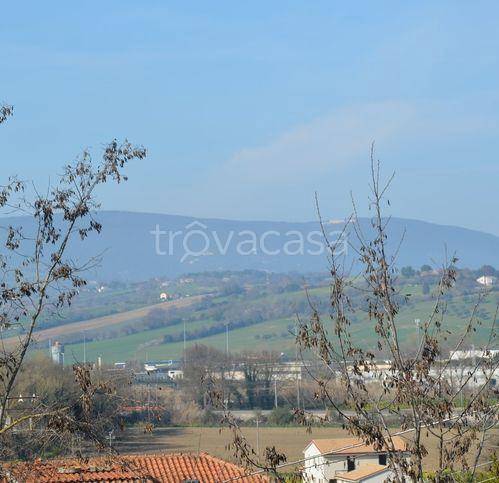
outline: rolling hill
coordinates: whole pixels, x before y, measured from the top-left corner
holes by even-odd
[[[102,281],[121,280],[125,281],[144,280],[154,277],[172,277],[188,273],[215,270],[235,270],[254,269],[275,272],[315,272],[327,270],[328,265],[318,222],[297,223],[258,221],[241,221],[217,219],[201,219],[173,215],[102,211],[95,216],[104,226],[101,236],[92,235],[84,243],[76,242],[72,247],[70,255],[75,259],[83,261],[94,255],[103,254],[102,264],[88,276]],[[392,253],[396,251],[401,239],[403,243],[398,256],[399,266],[439,263],[447,256],[454,253],[459,257],[461,266],[476,268],[485,264],[499,266],[499,237],[489,234],[458,227],[433,224],[421,221],[398,218],[392,218],[388,226],[389,246]],[[358,246],[351,226],[345,227],[344,222],[338,221],[325,224],[326,231],[334,241],[345,228],[345,234],[339,245],[347,263],[355,260],[355,250],[349,245]],[[30,220],[25,218],[12,218],[3,220],[15,226],[22,224],[29,233]],[[369,219],[359,219],[359,226],[368,238],[372,231]]]
[[[184,320],[187,335],[186,348],[196,344],[205,344],[224,351],[226,346],[226,331],[199,333],[199,329],[208,327],[218,323],[212,317],[216,312],[216,307],[236,307],[236,312],[249,310],[253,307],[289,306],[288,316],[256,318],[250,323],[242,327],[229,323],[229,349],[234,352],[249,350],[259,351],[264,350],[280,352],[293,356],[296,350],[293,332],[298,319],[293,313],[296,308],[305,317],[308,312],[302,308],[307,296],[302,290],[276,294],[265,294],[253,300],[241,295],[212,298],[210,304],[205,307],[192,306],[191,314],[187,313]],[[183,324],[179,323],[150,330],[143,330],[133,334],[89,342],[85,345],[88,359],[94,360],[100,355],[106,363],[129,360],[166,359],[181,359],[183,351]],[[420,286],[406,286],[403,293],[411,293],[410,300],[402,304],[399,316],[399,332],[405,348],[409,349],[417,345],[419,334],[414,321],[430,313],[434,304],[433,298],[422,295]],[[474,298],[469,295],[460,295],[456,293],[448,302],[447,312],[443,327],[454,333],[449,336],[449,345],[453,341],[469,316]],[[498,300],[497,293],[492,293],[484,301],[478,313],[483,323],[473,335],[473,342],[478,347],[486,341],[493,323]],[[351,333],[365,348],[373,348],[375,339],[374,329],[365,312],[359,309],[353,315]],[[66,345],[66,361],[81,360],[84,346],[80,343]],[[309,296],[317,302],[327,299],[329,288],[319,287],[309,291]],[[121,315],[115,315],[115,320],[119,319]],[[224,328],[225,321],[221,321]]]
[[[132,322],[145,316],[152,310],[156,309],[163,310],[168,310],[172,308],[176,308],[187,307],[203,299],[203,296],[194,296],[189,298],[185,298],[178,300],[169,301],[147,306],[132,310],[69,324],[63,324],[53,327],[36,331],[33,337],[34,342],[40,345],[44,342],[47,341],[60,339],[67,335],[93,330],[97,330],[128,322]],[[20,337],[16,336],[12,336],[2,340],[3,346],[8,347],[18,343]]]

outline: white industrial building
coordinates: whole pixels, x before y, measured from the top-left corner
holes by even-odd
[[[450,360],[456,360],[477,359],[489,359],[499,355],[499,350],[495,349],[483,350],[478,350],[472,349],[470,350],[459,350],[453,351],[450,355]]]

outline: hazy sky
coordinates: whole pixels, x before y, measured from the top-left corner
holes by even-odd
[[[362,214],[366,205],[370,142],[374,140],[386,171],[397,171],[391,195],[394,215],[475,228],[499,234],[499,28],[499,3],[494,1],[382,2],[290,1],[103,1],[8,2],[3,5],[0,20],[0,101],[15,104],[15,118],[0,130],[0,180],[15,172],[43,184],[86,146],[97,150],[107,139],[126,137],[149,148],[149,159],[129,171],[131,179],[127,186],[103,191],[104,208],[249,219],[314,220],[313,193],[319,191],[324,213],[337,219],[350,213],[350,189],[357,197]]]

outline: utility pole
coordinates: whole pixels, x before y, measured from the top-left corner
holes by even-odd
[[[296,379],[297,387],[297,407],[300,408],[300,380],[298,374],[297,375]]]
[[[83,332],[83,363],[85,366],[86,362],[86,334],[84,330]]]
[[[274,403],[276,409],[278,406],[277,388],[277,378],[275,378],[274,381]]]
[[[300,408],[300,378],[298,372],[296,374],[297,394],[297,407]],[[296,344],[295,351],[295,365],[299,364],[298,363],[298,347]],[[298,334],[298,328],[296,325],[295,330],[295,335],[297,338]]]
[[[150,411],[151,403],[150,385],[149,383],[148,386],[148,390],[147,409],[147,413],[148,423],[150,423],[151,415],[151,409]]]
[[[418,317],[416,320],[415,318],[415,324],[417,328],[418,334],[418,345],[421,344],[422,339],[422,335],[421,331],[422,331],[421,321]]]
[[[229,323],[226,323],[226,354],[228,357],[229,351]]]
[[[183,325],[183,361],[184,369],[185,371],[186,359],[186,322],[184,318]]]
[[[256,421],[256,427],[257,431],[256,438],[256,448],[257,456],[259,457],[260,452],[259,449],[259,416],[257,416]]]

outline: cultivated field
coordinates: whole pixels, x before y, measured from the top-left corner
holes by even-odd
[[[192,427],[188,428],[156,428],[152,434],[144,434],[143,430],[136,428],[130,429],[114,442],[116,447],[122,453],[163,452],[194,452],[203,451],[225,459],[233,459],[232,454],[227,448],[231,436],[228,430],[211,427]],[[275,446],[280,451],[286,454],[289,462],[303,458],[303,449],[313,438],[334,438],[349,437],[348,433],[340,428],[313,428],[310,434],[305,428],[297,427],[278,427],[272,428],[264,427],[259,429],[259,445],[261,454],[266,446]],[[431,470],[437,463],[437,442],[435,438],[427,438],[427,445],[429,454],[426,460],[426,469]],[[495,449],[491,447],[499,445],[499,429],[490,435],[487,443],[488,447],[481,460],[488,461]],[[255,427],[243,428],[243,433],[256,451],[257,445],[257,431]]]
[[[182,324],[168,327],[141,332],[136,334],[93,342],[86,344],[86,355],[91,360],[96,360],[97,356],[104,356],[105,363],[130,360],[165,359],[181,359],[183,351],[183,342],[161,343],[163,335],[182,333]],[[295,350],[294,339],[289,332],[287,327],[291,324],[296,323],[296,319],[287,318],[266,321],[252,326],[230,331],[229,336],[230,350],[236,352],[247,350],[272,350],[294,354]],[[226,335],[224,333],[187,341],[186,346],[188,348],[198,343],[207,345],[224,351],[226,343]],[[73,354],[80,360],[83,353],[83,344],[76,344],[66,345],[66,352]],[[215,323],[211,320],[201,320],[186,322],[187,331]],[[275,337],[275,333],[288,335],[286,337]],[[154,343],[159,339],[160,343]]]
[[[38,341],[55,340],[66,335],[79,334],[78,342],[71,344],[66,340],[66,362],[70,363],[83,358],[82,331],[92,329],[91,340],[87,337],[85,347],[86,359],[94,361],[100,356],[105,363],[152,359],[181,359],[184,347],[182,323],[150,329],[143,322],[152,308],[193,305],[180,316],[185,323],[187,337],[186,347],[201,343],[223,351],[226,346],[226,335],[224,330],[213,333],[205,329],[228,322],[229,332],[229,346],[231,353],[246,350],[262,350],[283,352],[293,357],[296,351],[295,339],[292,333],[297,322],[296,313],[301,313],[305,318],[308,308],[307,295],[303,289],[286,291],[281,293],[269,293],[260,287],[261,295],[253,297],[251,292],[214,296],[206,307],[200,307],[193,303],[199,301],[203,295],[187,297],[177,301],[151,305],[150,298],[146,289],[133,299],[133,303],[144,302],[143,307],[109,315],[103,315],[39,331],[36,335]],[[406,348],[414,347],[419,341],[419,335],[415,320],[423,318],[432,311],[435,301],[423,296],[421,285],[407,285],[400,288],[402,293],[411,294],[410,298],[401,304],[399,315],[399,334]],[[456,334],[465,324],[474,300],[473,296],[456,294],[448,301],[443,329],[449,329],[453,334],[449,336],[448,344],[452,344]],[[486,342],[494,317],[499,295],[491,294],[483,302],[477,314],[483,323],[473,335],[473,343],[478,346]],[[350,330],[352,335],[359,344],[369,347],[373,345],[375,337],[372,323],[362,309],[356,309]],[[100,311],[104,310],[103,305],[119,309],[121,303],[131,303],[128,292],[125,298],[118,291],[115,297],[110,293],[104,295],[104,303],[100,296],[89,300],[88,309],[95,303]],[[308,295],[316,302],[327,303],[329,287],[320,286],[309,290]],[[189,293],[198,293],[202,289],[214,293],[215,287],[201,286],[195,287],[189,286]],[[247,319],[244,326],[231,325],[233,320],[237,321],[240,317]],[[126,333],[125,326],[133,326],[133,333]],[[245,312],[249,312],[254,320],[249,319]],[[15,338],[9,338],[7,343],[11,343]]]
[[[87,356],[93,361],[101,354],[107,363],[129,360],[160,359],[181,359],[183,350],[183,342],[162,343],[160,339],[167,334],[181,335],[183,329],[181,325],[149,331],[143,331],[138,334],[86,343]],[[230,351],[235,352],[246,350],[265,350],[283,352],[294,356],[296,348],[294,337],[288,328],[296,326],[297,320],[296,315],[295,316],[266,320],[246,327],[231,329],[229,324],[229,337]],[[400,322],[399,334],[407,348],[418,343],[419,335],[414,320],[431,312],[434,302],[414,300],[411,304],[401,308],[399,316]],[[462,297],[455,297],[453,304],[449,304],[448,312],[444,326],[450,330],[457,331],[464,326],[466,318],[455,312],[466,307]],[[496,306],[493,300],[482,303],[482,309],[487,318],[474,337],[475,344],[479,345],[487,339],[494,316]],[[366,319],[354,323],[351,327],[352,336],[362,343],[372,344],[374,339],[373,324]],[[220,333],[187,341],[187,348],[198,342],[224,351],[226,343],[226,333]],[[83,344],[73,344],[65,348],[81,358],[83,351]],[[187,321],[187,330],[196,329],[204,324],[197,321]],[[260,299],[269,304],[274,303],[278,296]],[[285,295],[299,297],[304,297],[303,291]],[[455,339],[454,335],[449,337],[449,341]],[[227,302],[231,302],[231,297],[226,297]],[[217,301],[224,300],[217,297]],[[205,323],[210,325],[214,321]]]
[[[65,335],[81,332],[85,330],[96,329],[103,327],[107,327],[123,323],[146,316],[151,309],[159,308],[164,310],[174,307],[185,307],[194,303],[202,300],[203,296],[199,295],[172,301],[164,302],[129,311],[79,322],[76,322],[38,331],[34,335],[35,342],[47,341],[51,339],[56,339]],[[3,340],[4,346],[11,346],[19,341],[19,337],[10,337]]]

